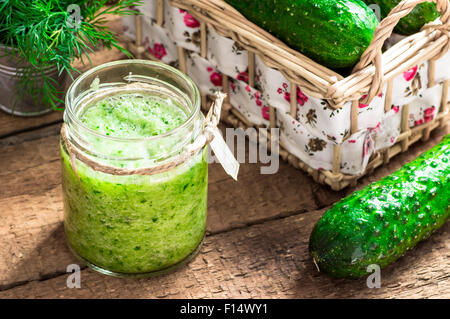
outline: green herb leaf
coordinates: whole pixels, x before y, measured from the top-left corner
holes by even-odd
[[[94,52],[93,48],[100,46],[107,48],[116,48],[130,56],[132,55],[118,43],[117,37],[107,26],[106,15],[127,15],[140,14],[131,7],[141,5],[142,1],[128,0],[121,0],[107,6],[108,0],[0,0],[0,56],[8,56],[24,67],[19,74],[20,79],[16,94],[18,100],[25,97],[25,92],[37,101],[52,106],[56,111],[61,109],[57,105],[63,102],[61,98],[64,94],[58,89],[61,84],[48,74],[49,68],[57,68],[59,76],[65,73],[73,78],[73,74],[81,73],[72,66],[74,60],[86,58],[92,64],[89,55]],[[69,5],[78,5],[80,18],[74,26],[73,22],[75,12],[68,12]],[[10,51],[2,50],[1,45],[17,49]]]

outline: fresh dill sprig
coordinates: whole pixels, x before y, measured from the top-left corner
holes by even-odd
[[[82,63],[84,56],[90,61],[89,54],[93,52],[93,48],[101,45],[109,49],[116,48],[130,56],[129,52],[118,44],[116,35],[106,26],[107,20],[105,15],[131,15],[137,12],[129,8],[143,3],[139,0],[121,0],[109,5],[107,0],[0,0],[0,45],[16,49],[16,51],[9,51],[0,49],[0,56],[10,56],[24,66],[20,76],[18,97],[28,94],[37,101],[58,109],[58,103],[63,103],[59,88],[60,84],[48,73],[49,68],[56,67],[60,75],[65,73],[72,77],[74,73],[80,73],[72,66],[75,59],[81,59]],[[79,13],[68,9],[72,8],[79,9]],[[76,22],[73,18],[80,18]]]

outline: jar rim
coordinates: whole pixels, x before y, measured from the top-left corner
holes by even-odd
[[[65,102],[66,105],[64,113],[68,116],[71,121],[80,126],[89,133],[107,140],[128,142],[151,141],[171,136],[189,125],[197,118],[200,111],[200,101],[201,101],[199,89],[192,79],[177,69],[161,62],[138,59],[129,59],[105,63],[95,67],[83,73],[71,84],[66,93]],[[69,99],[70,96],[74,94],[74,91],[77,85],[89,76],[98,71],[105,68],[124,64],[143,64],[151,66],[155,66],[164,69],[169,72],[173,73],[183,79],[193,91],[193,98],[192,102],[193,108],[189,115],[182,124],[162,134],[144,137],[132,137],[134,138],[112,136],[104,134],[90,128],[81,121],[79,117],[75,115],[73,106]],[[63,120],[67,123],[66,119]]]

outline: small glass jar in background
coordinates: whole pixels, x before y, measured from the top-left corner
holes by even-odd
[[[37,100],[35,95],[26,92],[22,86],[20,76],[24,74],[25,70],[22,62],[14,58],[14,54],[18,54],[17,49],[0,45],[0,110],[16,116],[22,116],[26,117],[35,116],[39,116],[53,111],[52,106]],[[43,70],[44,74],[53,79],[55,83],[59,83],[58,89],[62,92],[66,84],[66,78],[64,74],[60,75],[56,67],[50,67]],[[42,86],[41,73],[37,71],[31,77],[33,81],[28,88],[34,87],[34,91],[42,92]]]
[[[83,74],[72,84],[67,93],[61,144],[64,209],[64,224],[67,242],[72,252],[94,269],[104,274],[127,277],[143,277],[168,271],[185,263],[198,251],[206,232],[207,184],[208,179],[207,148],[205,142],[193,151],[191,146],[196,143],[204,127],[204,117],[200,111],[200,94],[192,80],[178,70],[160,63],[141,60],[123,60],[98,66]],[[163,134],[149,137],[129,138],[107,136],[89,128],[79,119],[93,102],[121,92],[134,92],[153,95],[179,106],[186,114],[186,120],[179,126]],[[185,153],[190,146],[191,152]]]

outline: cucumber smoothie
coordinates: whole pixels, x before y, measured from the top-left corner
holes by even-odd
[[[104,173],[94,169],[77,159],[71,159],[63,142],[61,147],[66,239],[71,249],[91,266],[117,274],[142,274],[163,270],[180,263],[191,255],[202,242],[206,228],[207,188],[207,147],[205,147],[186,162],[167,171],[151,175],[116,175]],[[169,98],[138,91],[119,91],[95,101],[83,108],[78,117],[85,127],[96,133],[86,138],[91,148],[105,156],[97,160],[116,167],[141,168],[149,163],[143,160],[126,160],[137,157],[152,158],[153,154],[170,153],[173,144],[168,139],[162,140],[158,143],[146,143],[145,138],[163,136],[185,123],[189,115],[176,101]],[[144,143],[127,143],[126,139],[133,141],[144,138]],[[113,144],[101,136],[115,139]]]

